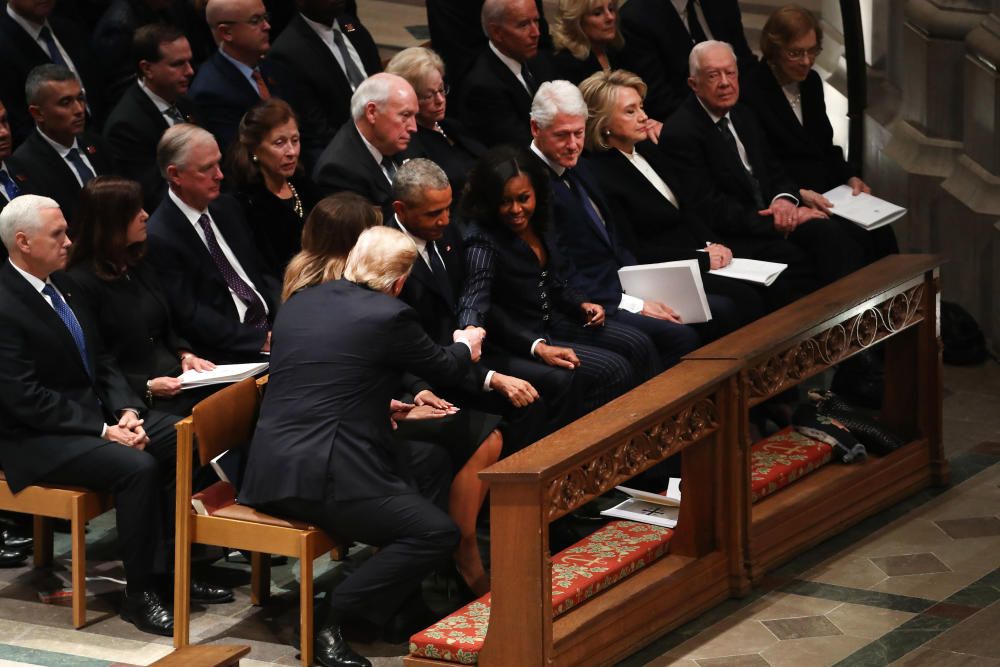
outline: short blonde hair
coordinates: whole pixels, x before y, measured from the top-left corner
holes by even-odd
[[[585,139],[586,150],[595,151],[609,150],[609,146],[606,141],[606,132],[621,88],[632,88],[644,99],[647,92],[647,86],[639,76],[627,70],[615,70],[608,72],[598,72],[590,76],[582,82],[579,87],[589,110]]]
[[[582,24],[583,19],[601,0],[559,0],[559,7],[551,28],[551,35],[554,51],[566,50],[579,60],[585,60],[591,53],[591,43],[583,31]],[[620,30],[616,28],[616,36],[610,45],[617,50],[624,48],[624,39]],[[619,4],[616,0],[615,5]]]
[[[359,237],[354,247],[348,255],[343,275],[345,279],[384,293],[388,293],[393,284],[402,277],[409,275],[418,252],[412,240],[400,231],[386,226],[367,228]]]
[[[411,47],[398,52],[388,63],[384,71],[388,73],[395,74],[405,79],[417,91],[424,86],[432,71],[439,73],[443,78],[445,74],[445,66],[441,57],[433,50],[423,47]]]

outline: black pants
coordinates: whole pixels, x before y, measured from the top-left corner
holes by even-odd
[[[105,440],[96,448],[45,475],[43,481],[49,483],[81,486],[90,489],[112,493],[115,502],[118,539],[129,591],[139,592],[155,585],[154,577],[169,574],[172,569],[172,546],[176,457],[175,416],[150,410],[145,416],[144,428],[151,440],[143,451]]]

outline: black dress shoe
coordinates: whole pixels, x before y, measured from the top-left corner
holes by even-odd
[[[371,662],[362,656],[354,652],[343,637],[340,626],[331,625],[317,631],[314,638],[315,660],[325,667],[372,667]]]
[[[0,568],[8,568],[19,567],[25,564],[27,554],[19,550],[15,549],[0,547]]]
[[[4,529],[0,535],[0,544],[9,549],[25,552],[31,552],[33,545],[33,539],[16,533],[10,529]]]
[[[125,593],[120,614],[122,618],[144,632],[168,637],[173,635],[174,624],[172,612],[166,607],[158,594],[152,590],[148,590],[133,594]]]
[[[203,604],[221,604],[231,602],[235,599],[231,589],[223,587],[211,585],[205,582],[197,581],[192,581],[190,591],[190,597],[191,601]]]

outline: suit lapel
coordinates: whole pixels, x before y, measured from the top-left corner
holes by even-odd
[[[258,89],[257,91],[246,78],[226,57],[222,55],[221,50],[217,50],[213,56],[213,62],[222,75],[223,79],[232,81],[234,86],[236,86],[247,101],[252,105],[261,99]]]
[[[350,98],[352,92],[349,83],[343,70],[338,63],[330,48],[306,22],[297,12],[289,27],[295,30],[299,37],[301,45],[310,59],[314,58],[319,61],[317,70],[325,73],[319,80],[325,82],[330,88],[338,90],[333,94],[342,97]]]
[[[135,83],[129,93],[132,97],[134,101],[138,111],[142,113],[161,133],[167,129],[167,122],[164,116],[159,110],[149,96],[143,92],[138,83]]]
[[[382,169],[381,165],[376,162],[373,155],[369,151],[362,139],[359,132],[356,129],[350,133],[350,140],[354,146],[355,152],[366,166],[369,172],[371,181],[375,186],[381,195],[380,200],[385,198],[391,196],[391,185]]]
[[[515,94],[525,103],[530,106],[532,101],[532,97],[526,88],[507,66],[486,46],[489,65],[497,77],[509,88],[515,91]]]

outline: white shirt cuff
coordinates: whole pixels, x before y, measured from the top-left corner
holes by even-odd
[[[644,307],[644,301],[636,297],[623,293],[622,294],[619,309],[634,313],[640,313]]]
[[[106,434],[108,430],[108,425],[103,423],[102,428],[101,435],[99,436],[103,439],[106,438]]]
[[[491,381],[495,373],[495,370],[489,370],[486,375],[483,385],[483,390],[487,392],[493,391],[491,385]]]
[[[539,338],[532,343],[530,350],[530,354],[533,358],[535,355],[535,351],[538,345],[542,343],[546,342],[544,338]]]

